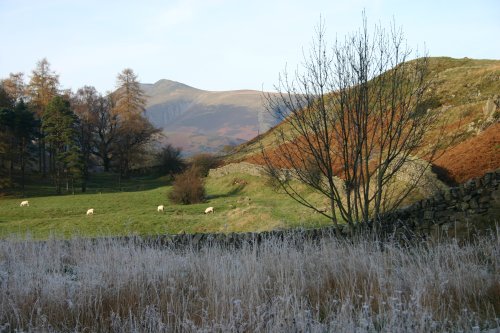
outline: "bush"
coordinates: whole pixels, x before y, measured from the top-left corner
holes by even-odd
[[[208,153],[202,153],[192,156],[191,161],[191,166],[199,170],[200,174],[203,178],[207,176],[210,169],[218,167],[220,164],[218,157]]]
[[[195,167],[191,167],[182,173],[176,176],[174,182],[172,192],[170,192],[169,197],[172,202],[180,204],[188,204],[199,203],[204,200],[205,194],[204,182],[201,176],[199,169]]]

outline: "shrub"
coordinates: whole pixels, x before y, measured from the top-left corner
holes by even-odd
[[[200,171],[198,168],[192,166],[184,172],[176,176],[174,181],[173,188],[169,195],[170,200],[175,203],[184,204],[190,204],[202,202],[204,200],[205,194],[204,182],[201,176]]]
[[[194,155],[191,159],[191,166],[199,170],[200,174],[203,178],[207,176],[210,169],[218,167],[220,163],[219,159],[214,155],[207,153],[202,153]]]

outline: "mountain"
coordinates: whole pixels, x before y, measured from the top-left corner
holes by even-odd
[[[429,85],[426,108],[438,113],[442,121],[447,123],[444,142],[452,142],[449,146],[441,151],[441,155],[435,162],[433,170],[439,178],[451,185],[462,182],[480,176],[489,171],[500,169],[500,60],[455,59],[447,57],[429,58]],[[263,163],[260,153],[259,141],[263,143],[265,147],[271,147],[273,135],[272,130],[236,148],[236,153],[228,158],[226,162],[241,161],[246,161],[259,164]],[[428,131],[424,141],[431,142],[436,139],[436,132]]]
[[[217,152],[227,145],[238,145],[255,137],[258,133],[267,131],[271,126],[275,125],[272,118],[264,108],[262,92],[251,90],[221,91],[206,91],[194,88],[178,82],[167,80],[161,80],[153,84],[142,84],[142,88],[147,96],[146,115],[155,126],[163,129],[163,133],[167,136],[167,140],[175,146],[182,147],[185,154],[189,155],[198,152]]]

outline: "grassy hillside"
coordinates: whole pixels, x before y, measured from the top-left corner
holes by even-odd
[[[30,202],[30,207],[19,207],[20,198],[4,198],[0,200],[0,237],[5,237],[11,234],[29,234],[34,238],[45,238],[51,235],[69,237],[74,235],[85,236],[104,236],[115,235],[211,232],[236,232],[269,230],[279,228],[302,227],[313,227],[328,224],[329,220],[315,214],[291,200],[288,196],[279,194],[265,184],[265,179],[242,174],[236,174],[216,179],[208,178],[206,183],[208,199],[206,203],[191,205],[175,205],[168,202],[167,195],[172,187],[165,178],[138,178],[122,184],[122,192],[117,186],[116,177],[112,175],[101,175],[90,184],[88,193],[72,195],[54,196],[52,190],[48,185],[29,188],[27,198]],[[204,209],[209,206],[215,207],[215,214],[203,215]],[[164,215],[155,210],[160,203],[166,206]],[[85,216],[86,210],[94,207],[95,212],[94,216]]]
[[[439,114],[441,120],[447,123],[446,133],[447,139],[455,138],[449,149],[455,151],[454,155],[459,157],[453,158],[445,154],[435,163],[448,174],[449,179],[455,182],[461,182],[483,174],[487,171],[500,168],[500,131],[498,131],[498,121],[500,117],[500,60],[494,60],[456,59],[444,57],[430,58],[429,65],[430,72],[428,78],[430,86],[427,92],[425,107]],[[227,161],[257,161],[256,156],[260,155],[259,138],[265,147],[271,147],[273,143],[273,129],[258,138],[254,139],[238,147],[236,153],[229,157]],[[436,138],[436,133],[428,132],[426,140],[430,142]],[[478,165],[477,161],[485,161]],[[286,126],[282,124],[277,126]]]

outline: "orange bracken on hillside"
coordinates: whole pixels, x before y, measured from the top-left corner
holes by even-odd
[[[450,148],[441,156],[435,162],[436,165],[446,170],[450,179],[457,183],[461,183],[469,179],[481,176],[487,172],[496,170],[500,168],[500,122],[490,126],[483,132],[478,135],[460,143],[455,146]]]

